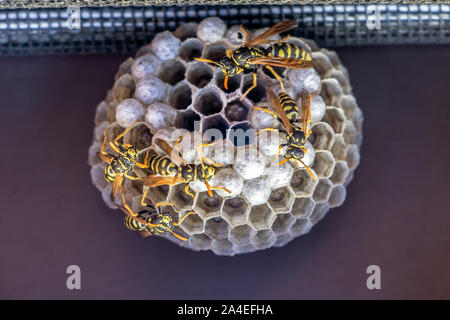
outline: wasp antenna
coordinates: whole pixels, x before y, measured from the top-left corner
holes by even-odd
[[[312,172],[308,166],[301,160],[299,159],[295,159],[297,160],[303,165],[314,180],[317,180],[317,178]]]
[[[219,64],[215,61],[209,59],[197,58],[193,58],[197,61],[205,62],[207,63],[211,63],[216,65],[219,66]]]
[[[171,230],[169,229],[168,231],[177,238],[183,241],[187,241],[187,238],[181,236],[177,234]]]

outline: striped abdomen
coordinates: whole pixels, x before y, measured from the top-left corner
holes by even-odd
[[[299,119],[299,109],[297,103],[287,94],[283,92],[282,92],[278,95],[278,99],[281,106],[286,114],[287,117],[291,123],[297,122]]]
[[[128,172],[131,168],[133,164],[130,160],[127,159],[122,156],[117,156],[112,159],[110,164],[108,164],[105,168],[104,175],[106,180],[110,182],[113,182],[117,175],[123,174]]]
[[[124,225],[130,230],[134,231],[138,231],[145,230],[146,228],[146,224],[142,223],[130,216],[126,216],[124,219]]]
[[[149,166],[152,171],[156,173],[164,176],[168,176],[172,175],[177,174],[178,170],[178,168],[175,163],[173,163],[168,157],[156,155],[150,158],[149,162]]]
[[[307,61],[311,61],[311,57],[307,51],[297,45],[291,43],[284,42],[280,43],[276,43],[267,48],[267,56],[272,57],[278,57],[292,59],[298,59]]]

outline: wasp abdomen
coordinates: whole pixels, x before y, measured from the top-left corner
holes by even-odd
[[[178,168],[168,157],[156,155],[150,158],[149,162],[149,166],[152,171],[158,174],[165,176],[176,174],[178,170]]]
[[[298,59],[307,61],[311,61],[311,57],[307,51],[297,45],[291,43],[283,42],[281,43],[276,43],[270,46],[267,50],[267,55],[270,57],[277,57],[291,59]]]
[[[299,120],[299,109],[297,103],[287,94],[283,92],[279,94],[278,99],[281,106],[286,114],[287,117],[291,123],[295,122]]]
[[[139,221],[130,216],[126,216],[124,219],[124,225],[130,230],[134,231],[138,231],[145,230],[146,228],[146,224],[142,223]]]

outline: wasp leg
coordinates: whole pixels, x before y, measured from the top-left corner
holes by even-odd
[[[102,146],[100,152],[97,153],[98,157],[103,161],[108,164],[110,164],[112,160],[113,157],[105,151],[106,147],[106,130],[105,128],[103,134],[104,136]]]
[[[173,225],[175,226],[179,226],[189,215],[196,214],[196,212],[192,211],[187,212],[176,224],[174,221]]]
[[[155,205],[156,207],[163,206],[172,206],[176,205],[174,203],[166,202],[160,202]]]
[[[205,144],[198,144],[196,148],[200,158],[202,165],[204,164],[204,160],[207,160],[209,163],[210,164],[217,167],[223,166],[224,164],[215,163],[211,158],[207,157],[203,157],[203,148],[206,147],[213,146],[223,140],[218,140],[216,141],[211,143]]]
[[[138,214],[133,212],[131,208],[126,202],[123,189],[121,185],[119,190],[121,194],[123,205],[128,211],[129,212],[131,216],[138,216]]]
[[[226,53],[227,58],[231,59],[232,55],[232,50],[228,49],[227,48]]]
[[[179,143],[183,140],[184,136],[183,135],[179,137],[175,142],[173,146],[173,149],[177,150],[179,153],[180,151],[177,147]]]
[[[250,35],[250,33],[246,31],[244,27],[242,26],[244,25],[240,25],[240,29],[242,33],[243,32],[245,36],[244,43],[247,43],[249,39]]]
[[[187,241],[187,238],[181,236],[177,234],[171,230],[169,229],[168,231],[177,238],[183,241]]]
[[[276,118],[279,119],[278,115],[274,112],[266,108],[260,107],[253,107],[253,109],[260,110],[262,111],[270,114]]]
[[[212,191],[213,190],[217,190],[219,189],[224,191],[228,193],[230,193],[232,192],[224,187],[218,186],[214,186],[216,187],[210,187]]]
[[[251,86],[246,90],[242,96],[241,95],[240,101],[243,101],[244,99],[249,93],[252,90],[257,86],[257,73],[255,72],[253,72],[253,81],[252,86]],[[277,75],[280,80],[278,81],[281,81],[281,78]],[[275,72],[274,70],[273,72]],[[284,89],[283,90],[284,92]]]
[[[195,199],[195,198],[194,194],[191,193],[189,189],[189,183],[187,183],[185,187],[185,190],[184,190],[186,194],[187,194],[193,198],[193,202]]]
[[[281,86],[282,91],[285,92],[284,86],[281,78],[278,74],[272,67],[273,66],[267,65],[265,67],[272,72],[272,73],[276,78],[279,82]]]
[[[143,194],[141,198],[141,205],[145,207],[151,207],[151,205],[147,204],[145,201],[146,198],[149,190],[151,188],[148,186],[144,186],[144,190]]]
[[[139,120],[135,120],[134,122],[130,124],[127,128],[114,139],[114,143],[115,145],[119,145],[118,140],[124,136],[126,132],[128,132],[138,121],[139,123]]]
[[[287,145],[285,144],[280,144],[280,146],[278,148],[277,152],[272,161],[275,161],[273,160],[278,159],[282,148],[283,148]],[[279,165],[281,165],[280,163]]]
[[[274,128],[265,128],[260,130],[255,134],[258,135],[263,132],[266,131],[279,132],[279,130]]]

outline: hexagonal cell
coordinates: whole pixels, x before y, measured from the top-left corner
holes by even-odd
[[[220,239],[222,240],[214,240],[211,248],[214,253],[218,255],[225,255],[229,256],[234,255],[233,244],[229,241],[225,239]]]
[[[296,198],[293,205],[291,213],[294,217],[298,219],[303,218],[307,218],[311,215],[313,211],[315,206],[315,202],[309,197],[304,197],[306,198]]]
[[[231,240],[239,245],[244,245],[249,243],[251,238],[253,237],[255,233],[254,229],[247,225],[243,225],[235,227],[231,230],[230,236],[230,240]]]
[[[347,119],[350,120],[354,118],[355,111],[359,109],[358,108],[355,98],[351,95],[346,95],[342,96],[339,102],[339,105],[342,109]]]
[[[175,204],[175,206],[181,210],[187,210],[191,208],[193,204],[193,200],[191,196],[190,196],[185,192],[185,188],[186,184],[182,183],[183,184],[178,184],[172,187],[172,189],[169,195],[169,202],[171,202]],[[192,192],[192,190],[189,191]]]
[[[314,191],[313,196],[313,200],[317,203],[322,203],[328,201],[329,196],[333,187],[331,182],[327,179],[320,179]]]
[[[230,231],[230,228],[228,224],[225,220],[221,219],[217,220],[218,219],[209,219],[205,221],[205,229],[204,233],[208,235],[210,238],[218,240],[223,239],[227,239]]]
[[[312,131],[308,139],[313,146],[315,150],[330,150],[333,144],[335,139],[335,135],[331,126],[324,122],[321,122],[314,124],[311,130]]]
[[[318,222],[325,216],[329,209],[329,207],[327,203],[323,203],[321,204],[317,204],[313,211],[310,218],[310,222],[314,225]]]
[[[269,202],[268,202],[270,205],[274,210],[276,214],[282,213],[286,213],[290,212],[292,205],[294,201],[294,196],[288,187],[284,187],[273,190],[269,198]]]
[[[123,140],[125,144],[130,144],[136,147],[138,151],[139,150],[142,150],[147,148],[151,146],[152,144],[152,135],[148,126],[144,123],[140,123],[136,125],[126,133]]]
[[[197,234],[199,234],[203,232],[203,220],[197,215],[193,215],[191,214],[184,220],[180,226],[184,231],[190,235]]]
[[[187,80],[195,86],[199,88],[202,88],[206,86],[211,80],[213,76],[213,74],[209,66],[206,64],[202,62],[198,62],[190,65],[187,72]]]
[[[247,203],[243,198],[239,197],[234,198],[226,199],[223,208],[223,217],[233,226],[241,225],[246,223],[248,217],[249,211],[249,207]]]
[[[316,174],[316,175],[319,179],[323,178],[327,178],[331,176],[333,172],[335,163],[334,159],[332,155],[329,151],[317,151],[315,155],[315,159],[314,164],[312,168]]]
[[[343,94],[343,90],[339,83],[336,79],[330,78],[326,79],[323,79],[321,83],[321,95],[327,106],[328,105],[336,105],[338,102],[339,97]]]
[[[186,70],[185,66],[180,61],[174,60],[170,60],[170,61],[163,63],[160,67],[158,72],[158,76],[162,81],[171,85],[175,85],[177,83],[181,81],[185,78],[185,74]]]
[[[219,217],[223,202],[223,198],[219,196],[213,191],[213,195],[211,198],[207,192],[202,192],[198,194],[195,201],[194,210],[199,215],[204,219],[208,219],[212,217]]]
[[[229,131],[229,141],[230,141],[237,147],[253,144],[256,138],[256,132],[251,125],[247,122],[243,122],[232,126]]]
[[[235,91],[240,87],[241,81],[241,76],[239,75],[235,75],[231,77],[228,78],[228,89],[225,89],[224,84],[225,75],[220,70],[216,72],[216,81],[215,81],[218,88],[219,88],[226,93],[231,93]]]
[[[290,164],[286,163],[279,165],[276,163],[272,163],[270,166],[266,167],[265,172],[267,179],[269,183],[272,188],[279,188],[287,186],[290,182],[292,178],[294,170]]]
[[[132,97],[134,93],[135,88],[135,84],[134,79],[130,74],[124,74],[117,80],[116,81],[113,87],[112,92],[114,99],[119,102]]]
[[[275,247],[281,247],[285,245],[290,242],[293,238],[293,237],[290,233],[286,233],[278,236],[275,243],[274,244]]]
[[[226,56],[226,52],[227,48],[224,43],[214,43],[216,44],[211,44],[206,47],[204,51],[204,57],[205,59],[209,59],[215,61],[217,61]]]
[[[243,121],[247,119],[249,109],[247,105],[244,103],[238,100],[234,100],[234,101],[229,102],[225,109],[225,115],[229,122],[236,122]]]
[[[351,88],[348,77],[345,74],[342,70],[338,69],[334,69],[329,75],[330,78],[333,78],[337,80],[343,89],[345,93],[349,93],[349,92]]]
[[[284,214],[278,214],[272,226],[272,228],[273,232],[277,235],[283,234],[289,231],[296,219],[291,215],[291,214],[288,213]]]
[[[252,205],[256,206],[258,205],[265,204],[270,196],[271,190],[270,186],[268,185],[267,180],[263,177],[259,178],[256,178],[245,181],[243,186],[242,193],[243,197]]]
[[[190,245],[192,249],[200,251],[201,250],[209,250],[211,247],[212,241],[207,235],[203,234],[197,234],[189,237],[189,245]]]
[[[192,100],[192,94],[191,89],[188,84],[184,82],[180,82],[170,90],[169,95],[169,103],[175,108],[179,110],[181,110],[185,109],[191,104]]]
[[[191,110],[188,110],[184,112],[179,112],[177,118],[175,122],[175,127],[185,129],[189,131],[194,131],[195,127],[195,122],[200,120],[201,119],[200,115],[195,112]]]
[[[332,128],[335,133],[338,134],[342,133],[344,131],[346,119],[344,114],[342,110],[334,107],[327,107],[326,110],[325,115],[322,120],[324,122],[328,123]]]
[[[315,68],[318,73],[322,77],[330,70],[334,67],[333,66],[331,62],[327,56],[326,56],[323,52],[320,51],[312,53],[312,57],[315,64]]]
[[[220,140],[221,139],[225,139],[229,126],[226,120],[220,115],[216,115],[207,118],[203,120],[202,125],[202,129],[204,136],[205,140],[213,140],[212,137],[213,137]]]
[[[345,158],[347,162],[349,169],[353,170],[354,169],[359,165],[360,161],[360,154],[357,145],[351,145],[347,148],[346,152],[346,156]]]
[[[343,135],[337,135],[335,138],[335,140],[331,149],[331,151],[333,155],[336,160],[345,160],[345,156],[346,152],[347,144],[345,143]]]
[[[147,204],[148,203],[150,202],[155,204],[161,202],[168,202],[168,197],[170,192],[170,187],[166,185],[162,185],[164,186],[153,187],[155,188],[150,188],[147,194],[147,199],[151,200],[150,201],[144,200]]]
[[[346,162],[342,161],[337,161],[339,162],[336,162],[332,176],[330,177],[330,181],[335,185],[343,184],[345,181],[349,172],[348,166],[347,166]]]
[[[309,196],[312,194],[316,186],[318,180],[314,180],[305,168],[302,169],[298,169],[294,172],[290,185],[296,196],[296,197]]]
[[[255,229],[256,230],[269,229],[272,224],[276,217],[276,216],[272,211],[270,207],[266,204],[262,204],[264,205],[260,205],[252,207],[250,212],[249,219],[249,220]]]
[[[271,229],[267,229],[265,230],[261,230],[256,233],[253,239],[253,243],[255,244],[258,249],[262,249],[271,247],[275,242],[276,241],[276,237],[274,233],[273,233]]]
[[[347,144],[355,144],[357,140],[356,137],[356,130],[353,123],[353,122],[348,121],[350,122],[347,122],[343,135],[344,139]]]
[[[212,115],[218,113],[222,110],[223,105],[220,97],[218,93],[213,89],[206,89],[199,93],[194,104],[194,107],[197,111],[206,116]]]
[[[308,219],[298,219],[293,225],[291,229],[290,233],[295,237],[302,235],[303,235],[309,232],[312,226]]]
[[[266,89],[262,81],[258,80],[257,82],[257,86],[253,89],[250,92],[246,97],[246,98],[250,99],[253,103],[257,103],[259,102],[266,97]],[[244,92],[253,85],[253,79],[251,75],[244,78],[244,82],[242,90],[242,92]]]
[[[190,23],[185,23],[180,26],[174,31],[173,35],[180,39],[182,41],[183,41],[189,38],[193,38],[196,37],[196,34],[198,26],[197,24],[193,22],[188,22]]]
[[[346,189],[343,185],[339,185],[335,187],[334,187],[332,191],[331,192],[328,203],[330,208],[338,207],[342,205],[346,197]]]
[[[203,44],[200,40],[196,39],[188,39],[182,43],[180,50],[180,57],[184,60],[188,62],[192,61],[196,58],[202,57],[201,56],[203,49]]]

